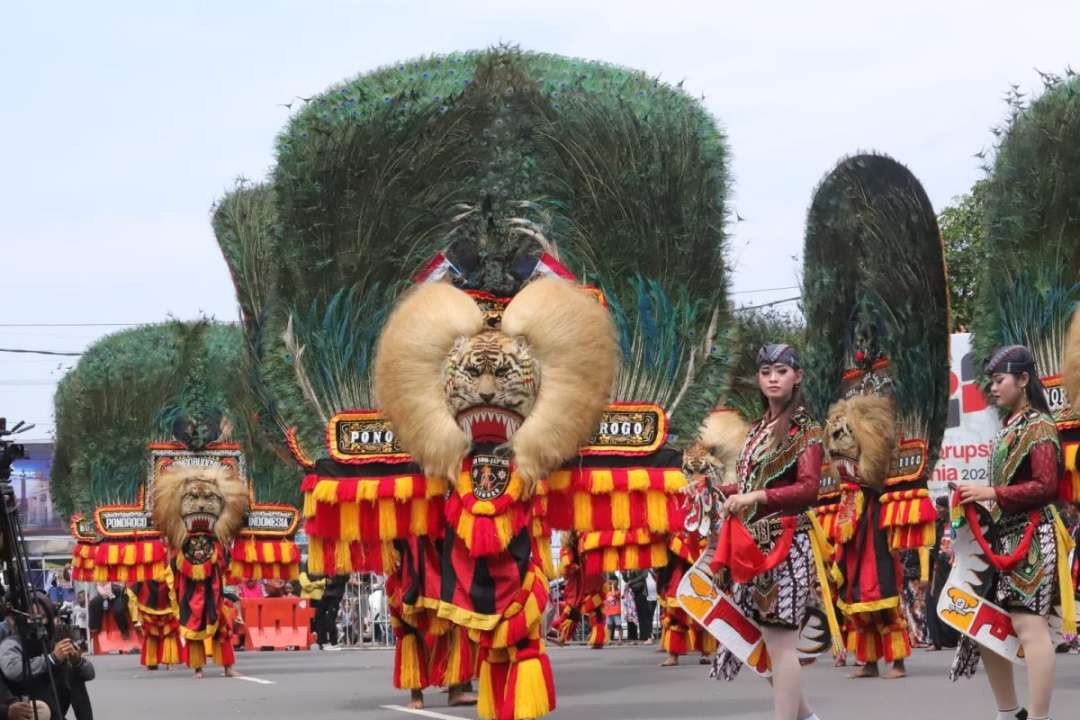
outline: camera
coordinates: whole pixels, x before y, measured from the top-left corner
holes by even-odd
[[[21,421],[8,431],[6,418],[0,416],[0,481],[7,481],[11,474],[11,467],[15,460],[21,459],[26,457],[24,446],[5,439],[5,437],[26,431],[35,426],[28,425]]]

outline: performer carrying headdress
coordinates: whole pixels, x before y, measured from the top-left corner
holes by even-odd
[[[934,467],[948,412],[948,306],[941,238],[932,207],[920,182],[906,167],[886,155],[867,153],[842,159],[816,189],[808,216],[804,257],[804,309],[808,335],[816,340],[806,355],[807,405],[819,418],[825,416],[825,451],[830,465],[815,514],[834,556],[827,582],[835,583],[837,604],[843,616],[845,646],[861,666],[851,677],[878,677],[878,660],[893,664],[884,678],[903,677],[910,644],[902,599],[903,578],[898,553],[917,550],[922,558],[934,543],[935,513],[927,485],[930,469]]]
[[[1060,521],[1053,506],[1058,497],[1063,460],[1058,435],[1030,350],[1016,344],[995,351],[986,367],[992,397],[1005,416],[995,439],[990,464],[990,486],[971,484],[956,485],[960,503],[964,506],[970,527],[992,567],[995,577],[991,601],[1007,611],[1027,664],[1031,714],[1019,709],[1011,661],[994,652],[980,652],[978,643],[967,635],[961,640],[953,675],[972,675],[981,655],[999,711],[998,719],[1047,718],[1055,674],[1055,660],[1048,619],[1062,602],[1073,598],[1063,598],[1059,556],[1069,549],[1060,537]],[[989,540],[984,536],[972,503],[991,502]]]
[[[582,617],[587,617],[591,626],[587,644],[594,649],[602,649],[607,642],[607,629],[603,612],[603,600],[604,578],[602,574],[587,573],[580,549],[580,539],[578,534],[571,530],[561,534],[560,557],[560,572],[565,580],[562,609],[552,624],[550,636],[556,643],[563,645],[571,639]]]
[[[796,351],[784,343],[763,346],[757,356],[759,385],[766,413],[750,427],[737,464],[738,484],[721,487],[725,497],[724,509],[729,515],[721,529],[714,565],[725,565],[735,581],[732,596],[739,610],[759,624],[771,665],[775,716],[779,720],[815,718],[802,692],[797,641],[814,593],[815,563],[808,531],[811,527],[806,512],[817,499],[823,458],[822,429],[803,408],[801,386],[803,374]],[[729,649],[717,653],[712,676],[732,680],[742,666]]]

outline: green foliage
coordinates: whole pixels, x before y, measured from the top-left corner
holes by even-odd
[[[256,394],[283,427],[297,427],[309,453],[321,448],[325,421],[332,412],[372,404],[369,371],[372,347],[388,308],[424,262],[453,243],[470,242],[478,257],[477,285],[499,293],[512,286],[506,271],[525,246],[540,246],[604,292],[616,316],[625,355],[617,399],[661,402],[674,414],[675,431],[691,435],[725,385],[728,270],[724,260],[728,153],[723,136],[697,100],[645,74],[605,64],[499,47],[489,50],[423,58],[370,72],[312,98],[279,136],[271,190],[243,184],[221,202],[214,226],[240,297]],[[246,223],[231,219],[248,199],[266,211],[248,213],[265,221]],[[271,252],[247,251],[267,237]]]
[[[1080,78],[1044,74],[1045,92],[1030,105],[1016,90],[1008,97],[1010,115],[1006,125],[993,131],[1000,139],[986,188],[984,220],[986,235],[981,281],[973,327],[976,351],[984,358],[998,345],[1018,343],[1031,347],[1040,372],[1049,375],[1058,372],[1065,329],[1080,296],[1080,141]]]
[[[146,444],[151,441],[168,439],[171,419],[167,410],[176,400],[181,382],[180,369],[181,348],[172,326],[163,324],[123,331],[103,338],[84,353],[79,362],[59,383],[55,397],[56,439],[56,459],[52,471],[51,488],[54,504],[61,514],[67,516],[77,509],[89,514],[97,504],[109,502],[132,502],[146,472]]]
[[[205,321],[191,323],[173,322],[139,327],[110,335],[94,344],[59,384],[55,398],[57,432],[52,481],[53,501],[60,514],[68,516],[77,510],[88,514],[101,503],[134,502],[139,485],[145,481],[148,468],[147,443],[172,440],[173,422],[179,418],[205,418],[222,412],[234,429],[231,437],[220,438],[242,443],[258,499],[295,502],[299,499],[297,470],[260,441],[251,424],[254,412],[242,383],[237,382],[241,376],[243,363],[242,333],[236,325]]]
[[[976,292],[980,282],[980,274],[985,263],[986,228],[984,224],[984,207],[987,182],[983,179],[974,185],[971,191],[953,199],[953,204],[943,209],[937,217],[944,244],[952,327],[955,332],[969,332],[976,310]]]
[[[815,339],[807,346],[803,359],[806,372],[805,389],[810,411],[821,419],[838,395],[844,370],[856,366],[856,351],[864,348],[870,360],[882,354],[890,360],[900,422],[907,436],[926,437],[933,462],[944,430],[948,395],[948,341],[949,325],[942,244],[932,207],[917,179],[904,166],[883,155],[858,155],[841,161],[816,190],[809,213],[805,240],[803,301],[808,337]]]

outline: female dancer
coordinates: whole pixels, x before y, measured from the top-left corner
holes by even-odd
[[[1027,667],[1030,701],[1029,712],[1019,709],[1011,662],[990,651],[981,654],[998,710],[998,720],[1048,719],[1055,674],[1055,660],[1047,617],[1061,601],[1057,565],[1057,547],[1052,504],[1057,500],[1062,467],[1061,445],[1030,350],[1016,344],[995,351],[985,369],[991,380],[991,395],[1005,416],[991,458],[990,487],[966,484],[957,486],[961,505],[981,501],[994,501],[991,549],[999,557],[1013,555],[1024,540],[1029,521],[1037,523],[1028,550],[1016,565],[998,575],[993,602],[1008,610],[1022,647]],[[958,653],[958,668],[954,675],[972,673],[978,658],[976,645],[965,637]]]
[[[729,515],[739,517],[751,532],[762,553],[767,555],[782,536],[794,531],[786,557],[745,584],[735,584],[732,595],[737,606],[760,625],[771,662],[775,720],[817,720],[802,694],[797,638],[814,590],[815,571],[806,512],[817,499],[823,458],[822,429],[803,409],[801,387],[803,373],[795,350],[786,344],[771,344],[760,349],[757,356],[759,385],[766,414],[751,426],[737,462],[738,484],[720,488],[726,497],[724,508]],[[712,676],[731,680],[741,667],[728,650],[718,652]]]

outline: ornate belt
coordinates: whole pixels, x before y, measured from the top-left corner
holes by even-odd
[[[748,528],[756,544],[760,547],[765,547],[772,544],[775,539],[784,533],[785,529],[784,524],[785,516],[771,516],[752,522]],[[811,527],[811,521],[806,513],[802,513],[796,517],[795,532],[809,531]]]

